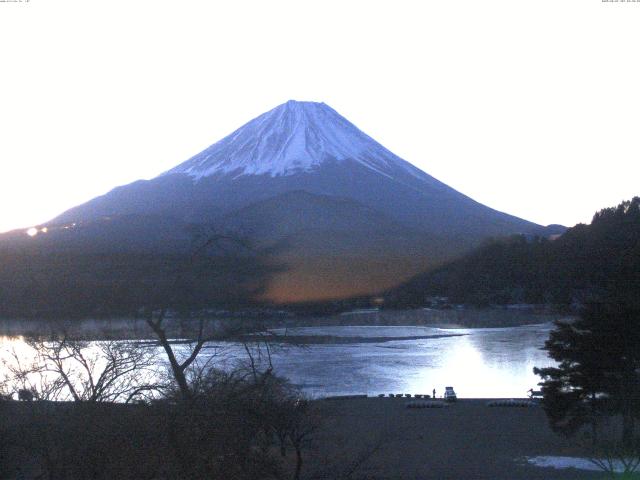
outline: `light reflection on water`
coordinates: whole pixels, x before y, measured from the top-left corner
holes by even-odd
[[[454,386],[459,397],[523,397],[528,389],[536,386],[539,378],[532,373],[533,366],[546,366],[554,364],[541,349],[553,325],[544,324],[519,327],[484,329],[442,329],[431,327],[393,326],[356,326],[306,327],[286,330],[286,335],[326,335],[342,337],[409,337],[450,334],[461,335],[448,337],[339,344],[332,343],[274,349],[272,359],[276,373],[287,378],[310,396],[393,393],[431,394],[434,387],[440,396],[446,386]],[[212,345],[201,353],[205,357],[214,353],[219,356],[213,364],[223,368],[232,368],[245,355],[241,346],[227,343]],[[14,350],[23,357],[30,351],[21,337],[0,337],[1,356],[6,358],[7,352]]]
[[[292,350],[274,357],[274,366],[278,372],[300,386],[309,394],[315,396],[325,395],[394,393],[431,394],[434,387],[438,395],[442,395],[445,386],[454,386],[459,397],[524,397],[528,389],[536,386],[539,378],[533,374],[533,366],[548,366],[554,364],[540,348],[548,337],[552,324],[488,329],[440,329],[428,327],[320,327],[300,329],[289,333],[347,336],[411,336],[441,334],[464,334],[443,338],[397,340],[389,342],[330,345],[312,345],[306,350]]]

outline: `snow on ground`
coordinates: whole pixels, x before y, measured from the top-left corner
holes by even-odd
[[[581,470],[602,471],[602,469],[586,458],[577,457],[555,456],[537,456],[535,457],[526,457],[526,461],[530,464],[539,467],[548,467],[556,469],[562,469],[573,468]],[[620,473],[624,472],[624,468],[621,461],[614,461],[615,472]]]

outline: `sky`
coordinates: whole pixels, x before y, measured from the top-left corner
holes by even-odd
[[[236,1],[146,0],[128,1],[4,0],[0,8],[0,231],[39,224],[116,186],[153,177],[189,158],[256,116],[288,100],[323,101],[396,154],[454,188],[491,207],[541,224],[589,222],[595,211],[640,194],[640,3],[591,0],[321,1]]]

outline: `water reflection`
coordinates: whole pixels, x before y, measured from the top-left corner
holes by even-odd
[[[528,389],[535,386],[539,380],[533,373],[533,366],[551,366],[552,362],[541,349],[552,327],[551,323],[524,327],[489,329],[441,329],[418,327],[318,327],[289,331],[289,334],[301,334],[367,336],[411,336],[438,333],[464,334],[453,337],[346,345],[314,345],[304,352],[288,352],[286,356],[276,356],[274,364],[279,372],[299,385],[311,395],[321,395],[399,393],[430,394],[434,388],[440,396],[445,386],[454,385],[459,396],[484,398],[501,397],[523,397]]]
[[[374,337],[374,343],[328,343],[307,345],[303,348],[288,346],[273,349],[271,359],[276,373],[287,378],[310,396],[393,393],[431,394],[434,387],[440,396],[446,386],[453,385],[460,397],[521,397],[540,380],[531,372],[534,366],[547,366],[553,363],[540,348],[548,337],[552,324],[519,327],[487,329],[442,329],[431,327],[340,326],[295,328],[286,331],[287,335],[354,337]],[[203,361],[215,354],[212,364],[218,368],[231,369],[246,361],[244,346],[233,343],[218,342],[207,346],[202,352]],[[22,337],[0,337],[0,357],[6,361],[14,354],[23,361],[29,361],[30,349]],[[158,349],[159,367],[163,367],[164,357],[156,344],[148,344],[146,348]],[[459,335],[437,338],[418,338],[414,337],[449,334]],[[380,337],[393,337],[394,341],[378,341]],[[403,341],[397,337],[413,337]]]

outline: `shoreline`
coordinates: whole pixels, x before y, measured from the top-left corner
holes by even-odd
[[[257,331],[266,329],[309,327],[350,326],[388,326],[403,327],[420,326],[446,329],[504,328],[544,324],[569,316],[557,313],[535,312],[495,308],[484,309],[440,310],[424,309],[402,310],[384,310],[368,312],[345,312],[336,315],[315,317],[263,318],[212,317],[205,320],[209,328],[221,330],[226,327],[242,324]],[[88,340],[119,339],[154,339],[153,333],[143,319],[127,318],[113,318],[111,319],[57,320],[33,319],[0,319],[0,336],[11,337],[35,335],[45,335],[57,332],[67,331],[83,337]],[[176,318],[168,318],[169,334],[175,338],[188,338],[196,331],[195,320],[184,320]]]
[[[281,344],[305,345],[328,344],[336,345],[349,344],[376,343],[383,343],[397,341],[424,340],[463,336],[468,335],[461,333],[441,334],[404,336],[378,336],[374,337],[354,336],[320,335],[289,335],[255,336],[249,335],[238,338],[233,337],[226,341],[233,342],[238,340],[259,341],[270,341]]]

